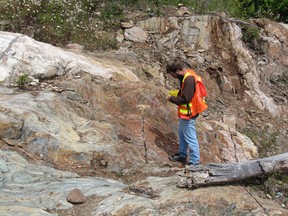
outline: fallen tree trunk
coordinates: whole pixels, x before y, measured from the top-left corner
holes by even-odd
[[[202,165],[193,166],[186,166],[183,173],[178,173],[182,178],[178,183],[178,187],[191,188],[206,185],[220,184],[225,183],[234,182],[258,176],[275,172],[280,171],[288,172],[288,153],[284,153],[275,156],[254,160],[249,161],[245,161],[237,163],[229,163],[225,164],[221,163],[214,163]]]

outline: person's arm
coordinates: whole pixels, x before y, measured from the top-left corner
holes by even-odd
[[[192,99],[194,95],[195,89],[195,80],[193,76],[190,76],[186,78],[184,82],[184,89],[182,91],[182,97],[179,93],[177,97],[171,96],[167,99],[172,103],[173,103],[177,105],[185,104],[189,103]]]

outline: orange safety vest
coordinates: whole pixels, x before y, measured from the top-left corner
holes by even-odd
[[[184,88],[184,82],[187,77],[192,76],[194,77],[195,81],[195,92],[193,97],[191,101],[187,104],[183,104],[178,106],[178,117],[182,119],[190,120],[193,117],[207,109],[208,107],[204,99],[204,97],[208,95],[207,94],[206,89],[202,81],[202,78],[196,74],[193,70],[189,69],[184,76],[183,81],[182,79],[181,93],[180,93],[182,96],[182,92]]]

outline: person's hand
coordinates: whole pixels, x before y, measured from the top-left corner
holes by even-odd
[[[177,96],[179,92],[179,90],[170,90],[169,93],[170,96],[178,97]]]

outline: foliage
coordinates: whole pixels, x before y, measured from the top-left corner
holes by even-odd
[[[87,34],[82,32],[77,33],[79,34],[75,34],[74,38],[73,36],[73,41],[77,41],[77,43],[82,44],[86,50],[92,51],[95,50],[99,50],[118,49],[119,47],[118,43],[116,40],[114,35],[106,32],[102,32],[92,37],[91,36],[92,32],[91,34]]]
[[[247,18],[252,17],[264,17],[287,23],[288,21],[288,0],[239,0],[240,4],[243,9],[241,12],[241,17]]]
[[[251,26],[247,25],[246,25],[241,28],[242,30],[242,40],[247,43],[250,44],[252,44],[252,48],[254,43],[254,42],[258,41],[260,38],[260,32],[258,28],[256,27]]]
[[[81,43],[90,49],[94,48],[105,49],[110,48],[110,45],[115,48],[115,41],[105,40],[100,36],[96,35],[101,27],[94,18],[97,16],[95,12],[98,6],[98,0],[85,0],[81,1],[75,0],[53,0],[49,1],[43,0],[32,0],[20,1],[8,0],[6,1],[0,2],[0,20],[7,20],[11,21],[11,25],[8,26],[3,30],[15,32],[26,33],[28,29],[35,39],[41,41],[57,45],[65,44],[70,42]],[[111,9],[103,12],[103,19],[110,20],[115,17],[116,20],[120,18],[114,14],[121,14],[121,12],[113,7]]]
[[[278,135],[276,132],[270,133],[266,130],[256,131],[258,130],[244,130],[240,132],[242,133],[249,137],[256,146],[258,146],[259,157],[267,157],[273,155],[275,155],[275,153],[277,150],[276,145],[277,147],[277,139]]]
[[[23,74],[19,76],[17,80],[18,87],[22,89],[26,88],[25,87],[25,84],[29,83],[28,82],[28,78],[29,80],[28,74]]]
[[[262,186],[262,190],[263,190],[267,193],[273,196],[275,196],[275,193],[280,189],[277,187],[281,187],[282,184],[288,184],[288,177],[286,173],[276,172],[273,173],[269,175],[265,176],[264,182]],[[283,191],[283,192],[288,193],[288,190],[284,188]]]
[[[176,6],[181,2],[192,11],[199,14],[204,14],[210,12],[225,12],[227,16],[245,19],[252,17],[266,17],[274,19],[278,21],[288,22],[288,0],[201,0],[197,1],[185,0],[117,0],[113,1],[95,0],[49,0],[0,0],[0,21],[9,21],[9,24],[5,25],[1,30],[22,33],[31,35],[37,40],[49,43],[55,45],[63,45],[67,43],[80,43],[90,50],[97,49],[113,49],[118,46],[115,40],[110,40],[111,37],[105,38],[98,34],[98,32],[107,31],[112,31],[119,26],[119,21],[126,18],[127,9],[132,12],[137,10],[149,14],[161,16],[161,8],[165,5]],[[251,31],[247,29],[244,39],[253,40],[257,35],[255,31]]]
[[[274,172],[262,176],[258,176],[255,178],[248,179],[242,182],[245,186],[249,186],[256,192],[265,196],[270,195],[273,199],[275,201],[280,204],[287,203],[288,203],[288,187],[287,189],[288,181],[288,176],[286,172],[284,170],[283,172],[279,171],[278,172]]]
[[[280,204],[287,203],[288,201],[288,190],[287,186],[288,182],[288,176],[286,172],[274,172],[274,173],[267,175],[266,175],[261,178],[259,178],[260,182],[260,184],[256,186],[254,184],[253,187],[256,191],[260,191],[264,192],[265,195],[268,194],[277,202]]]
[[[123,10],[120,5],[119,5],[115,3],[107,3],[107,5],[101,13],[101,15],[100,17],[104,24],[103,26],[105,30],[106,29],[114,28],[118,23],[117,21],[118,21],[124,18],[124,14]]]

